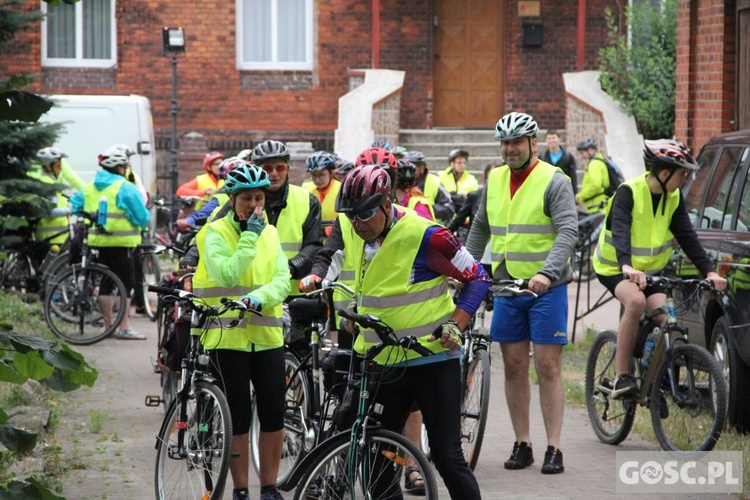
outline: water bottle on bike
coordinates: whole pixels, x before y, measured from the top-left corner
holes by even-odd
[[[104,194],[100,199],[98,205],[97,220],[97,224],[100,228],[106,226],[108,214],[108,202],[107,198]]]

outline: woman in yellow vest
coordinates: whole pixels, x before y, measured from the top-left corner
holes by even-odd
[[[225,332],[219,326],[210,329],[200,341],[209,350],[229,403],[233,427],[233,456],[230,466],[234,487],[233,499],[248,499],[249,431],[252,411],[250,388],[251,380],[256,392],[256,401],[261,430],[259,438],[261,498],[276,499],[281,497],[275,487],[284,440],[285,378],[282,302],[290,291],[290,277],[288,265],[276,228],[265,221],[264,206],[266,190],[270,185],[267,173],[248,162],[229,171],[224,188],[232,204],[232,213],[207,225],[196,240],[200,256],[193,282],[194,293],[209,302],[218,304],[222,296],[242,300],[250,307],[261,312],[263,316],[247,315],[244,326]]]
[[[305,165],[306,172],[310,173],[312,180],[307,182],[303,183],[302,187],[311,192],[319,200],[321,207],[321,226],[326,237],[330,234],[335,219],[337,215],[334,206],[335,200],[340,188],[341,183],[335,177],[333,172],[336,167],[336,157],[333,155],[324,151],[319,151],[310,155],[307,159]]]
[[[672,250],[671,242],[674,237],[694,266],[720,291],[726,287],[726,280],[713,271],[713,263],[700,244],[685,207],[680,188],[699,167],[686,146],[675,140],[645,140],[644,157],[648,172],[621,185],[610,200],[605,210],[606,222],[605,229],[600,235],[598,245],[593,257],[593,264],[599,280],[624,306],[618,329],[616,356],[616,377],[612,394],[612,398],[631,398],[637,395],[637,382],[629,371],[629,363],[635,347],[639,318],[644,311],[665,305],[665,291],[659,286],[647,286],[645,275],[661,271],[668,264]]]
[[[416,167],[408,160],[401,159],[397,161],[396,189],[394,191],[395,202],[399,205],[413,210],[419,215],[434,222],[435,216],[432,205],[419,188],[415,186],[416,172]]]
[[[176,195],[182,197],[195,196],[204,198],[204,200],[196,204],[196,210],[205,205],[210,199],[222,186],[224,181],[219,176],[219,167],[224,158],[222,153],[214,151],[207,153],[203,160],[203,165],[205,173],[199,175],[192,180],[178,187]]]
[[[353,252],[355,264],[356,309],[359,313],[377,316],[392,327],[397,337],[412,335],[434,355],[423,357],[411,350],[387,348],[374,359],[376,363],[396,369],[384,371],[394,376],[384,376],[375,395],[375,402],[384,405],[379,420],[385,429],[401,432],[416,402],[421,410],[429,438],[432,458],[452,498],[480,499],[479,487],[461,452],[459,348],[461,341],[461,329],[467,325],[490,285],[488,275],[447,229],[416,214],[396,208],[390,200],[391,183],[389,174],[380,165],[367,165],[355,169],[345,178],[335,207],[348,218],[357,237],[347,241],[346,253]],[[356,337],[354,347],[360,354],[379,340],[372,330],[361,330]],[[454,304],[448,285],[449,276],[463,281],[465,294]],[[347,320],[344,326],[353,334],[355,330]]]

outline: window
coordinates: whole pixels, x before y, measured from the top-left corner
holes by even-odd
[[[743,147],[725,146],[722,151],[716,166],[716,172],[708,192],[700,227],[705,228],[725,230],[733,230],[734,209],[737,202],[737,197],[743,186],[736,187],[735,179],[737,171],[747,153]]]
[[[115,0],[85,0],[71,5],[63,3],[58,6],[49,6],[46,2],[42,2],[42,12],[46,14],[42,24],[42,66],[89,67],[109,68],[116,64],[116,26],[114,12]]]
[[[237,65],[239,69],[262,70],[312,70],[313,37],[312,0],[237,0]]]

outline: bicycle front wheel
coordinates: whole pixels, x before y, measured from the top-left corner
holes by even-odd
[[[405,494],[403,477],[405,468],[414,464],[418,467],[424,480],[426,499],[438,499],[437,485],[434,473],[427,460],[411,442],[400,434],[382,429],[368,430],[366,440],[363,446],[351,445],[351,433],[342,433],[328,441],[320,451],[320,457],[304,475],[295,492],[295,499],[300,500],[327,499],[325,500],[364,498],[375,500],[390,498],[401,498]]]
[[[0,279],[2,282],[2,286],[5,290],[17,292],[23,294],[36,291],[33,284],[34,280],[32,273],[33,268],[30,259],[22,252],[15,250],[7,252],[7,257],[0,265]]]
[[[196,381],[194,395],[188,396],[184,402],[178,397],[167,412],[156,446],[155,485],[156,498],[161,500],[174,499],[218,500],[222,498],[231,456],[232,427],[228,404],[224,395],[218,387],[205,381]],[[185,404],[187,417],[185,422],[180,422],[180,415],[183,403]]]
[[[626,439],[633,426],[636,408],[636,401],[614,400],[610,396],[616,376],[615,362],[616,344],[616,332],[609,330],[598,335],[592,346],[588,357],[585,375],[585,386],[586,404],[590,421],[597,437],[604,443],[616,445]]]
[[[653,427],[657,440],[664,450],[689,452],[712,450],[719,438],[725,424],[727,403],[727,390],[726,381],[716,359],[704,348],[691,344],[674,346],[669,355],[663,357],[659,365],[653,383],[649,405]]]
[[[85,271],[81,271],[80,265],[73,266],[62,273],[51,277],[47,286],[44,303],[45,319],[52,332],[69,343],[83,345],[92,344],[110,335],[119,325],[126,311],[127,296],[122,282],[109,268],[91,263]],[[107,308],[109,312],[103,312],[103,308]]]
[[[483,440],[489,409],[490,387],[491,376],[490,371],[490,358],[487,350],[481,348],[474,351],[473,357],[466,370],[464,380],[461,416],[461,438],[463,453],[471,469],[474,470],[477,463]]]
[[[277,484],[284,483],[299,461],[315,444],[315,430],[309,414],[310,396],[309,384],[306,373],[302,370],[297,371],[300,362],[291,353],[285,353],[285,369],[286,387],[284,425],[284,440],[278,474]],[[256,473],[259,474],[260,456],[258,441],[260,430],[257,408],[254,403],[251,424],[251,448],[250,452]]]

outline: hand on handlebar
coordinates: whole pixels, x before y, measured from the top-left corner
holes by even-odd
[[[308,293],[315,290],[322,281],[321,277],[315,274],[311,274],[301,279],[299,286],[300,292]]]
[[[531,278],[528,283],[527,288],[531,291],[537,294],[541,294],[546,292],[551,284],[551,280],[547,277],[541,274],[537,274]]]
[[[706,280],[710,281],[713,285],[714,289],[718,291],[722,291],[726,289],[727,284],[727,280],[719,275],[718,273],[714,272],[709,272],[706,276]]]
[[[247,295],[242,296],[240,300],[242,302],[249,308],[257,311],[261,311],[262,307],[261,301],[256,297],[250,294],[245,294]]]
[[[190,222],[185,218],[180,218],[182,219],[177,219],[176,223],[179,228],[184,229],[189,229],[191,226]]]
[[[440,340],[441,346],[450,350],[456,350],[462,345],[463,337],[461,330],[456,322],[452,320],[448,320],[437,328],[433,333],[429,340],[429,341]]]
[[[645,273],[641,271],[635,269],[629,265],[623,265],[622,268],[623,275],[631,282],[637,284],[641,291],[644,290],[647,285],[647,281]]]

